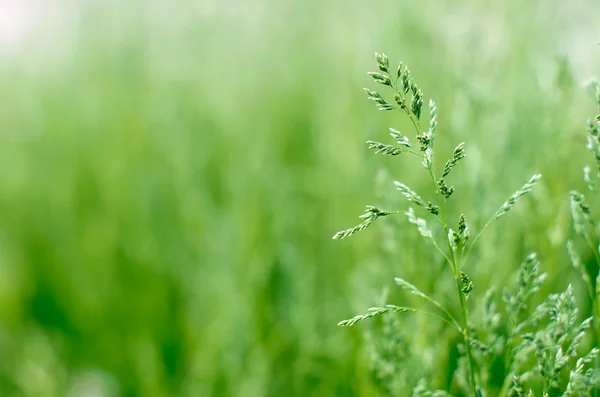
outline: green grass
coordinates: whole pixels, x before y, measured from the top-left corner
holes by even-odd
[[[585,188],[580,172],[589,157],[585,147],[585,119],[596,111],[582,84],[593,73],[600,73],[597,24],[598,4],[590,0],[569,8],[559,2],[421,3],[274,2],[265,0],[248,3],[184,2],[175,6],[149,6],[141,2],[108,5],[83,2],[64,23],[55,22],[19,53],[1,53],[0,72],[0,364],[0,396],[64,396],[95,384],[108,396],[376,396],[362,331],[336,328],[338,321],[378,302],[387,287],[391,299],[401,299],[392,281],[396,275],[416,282],[427,293],[435,291],[438,265],[429,249],[413,249],[419,238],[412,225],[387,219],[349,241],[335,242],[329,238],[369,203],[386,208],[401,199],[390,182],[399,178],[418,192],[425,186],[419,175],[407,173],[408,161],[373,156],[363,141],[384,139],[389,125],[405,131],[411,126],[397,115],[376,113],[360,88],[369,85],[373,51],[384,51],[406,61],[423,90],[438,104],[440,152],[450,155],[456,142],[469,142],[469,156],[460,164],[469,170],[454,180],[457,208],[477,208],[476,214],[491,214],[534,171],[544,174],[543,184],[479,241],[478,265],[468,272],[481,295],[492,281],[507,280],[528,252],[536,250],[550,276],[542,292],[563,291],[570,280],[580,302],[585,302],[585,287],[569,263],[564,243],[571,233],[568,192]],[[434,383],[443,386],[453,365],[450,357],[440,357]],[[433,346],[447,352],[448,338],[440,337]],[[427,320],[416,316],[412,322],[437,330]],[[414,344],[432,345],[426,332]],[[475,229],[487,219],[468,218]],[[593,256],[581,253],[583,262],[592,264]]]
[[[427,243],[440,253],[427,262],[444,265],[436,275],[433,291],[428,294],[401,277],[394,278],[399,287],[424,301],[418,306],[400,306],[393,304],[371,307],[364,313],[339,322],[338,326],[349,327],[365,320],[404,313],[404,319],[383,319],[382,334],[379,338],[368,337],[372,352],[372,371],[383,395],[410,395],[414,397],[446,397],[458,394],[475,397],[493,395],[504,396],[516,394],[520,397],[533,396],[536,389],[544,397],[551,395],[572,396],[591,396],[591,391],[598,386],[594,373],[600,349],[592,348],[586,353],[581,346],[590,328],[598,322],[595,288],[590,277],[568,242],[567,247],[574,269],[581,273],[594,309],[592,315],[579,323],[579,312],[570,283],[565,293],[549,295],[540,302],[532,299],[547,279],[547,273],[539,274],[539,262],[535,253],[527,256],[518,273],[515,289],[494,281],[488,284],[483,299],[468,300],[476,286],[466,272],[478,265],[479,259],[468,255],[491,223],[509,213],[521,197],[531,192],[542,176],[535,175],[501,205],[473,238],[464,213],[459,216],[448,212],[448,204],[456,189],[451,184],[457,171],[451,172],[465,157],[465,142],[458,144],[440,174],[435,166],[438,129],[437,108],[433,100],[429,100],[429,114],[423,115],[424,94],[412,78],[409,69],[401,63],[393,69],[387,56],[375,53],[379,71],[368,73],[379,86],[378,91],[365,89],[369,99],[374,101],[379,110],[404,113],[411,122],[418,145],[410,144],[411,139],[393,128],[389,129],[395,144],[366,141],[368,147],[380,155],[414,157],[420,159],[422,179],[430,180],[431,202],[402,183],[394,180],[396,188],[412,206],[404,213]],[[575,232],[583,237],[593,252],[598,238],[598,229],[583,195],[571,192],[571,207]],[[368,205],[359,225],[337,232],[333,240],[345,239],[366,229],[378,219],[401,214],[402,210],[387,211]],[[588,147],[599,164],[598,147],[600,115],[589,123]],[[439,349],[427,360],[429,346],[413,346],[419,334],[428,334],[431,345],[447,336],[448,349]],[[409,313],[432,317],[443,326],[439,331],[433,324],[415,327]],[[598,175],[586,167],[584,178],[590,190],[596,192],[592,184]],[[495,291],[501,285],[505,309],[498,309]],[[435,375],[445,370],[449,376],[444,385],[435,384]],[[594,82],[595,101],[600,107],[600,86]],[[458,357],[449,357],[447,362],[439,358],[450,351],[458,351]],[[449,300],[447,291],[452,289],[453,283],[459,299]],[[388,102],[380,89],[387,93],[386,86],[393,92],[393,102]],[[457,333],[462,336],[462,342],[454,342]],[[419,282],[428,272],[420,272]],[[417,171],[408,167],[406,173]],[[594,345],[598,342],[592,331]],[[414,348],[407,352],[406,345]]]

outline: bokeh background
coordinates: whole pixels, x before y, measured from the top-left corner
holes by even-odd
[[[535,171],[544,174],[543,183],[483,237],[468,270],[475,282],[475,298],[493,285],[501,289],[528,251],[537,251],[550,277],[547,291],[557,291],[572,282],[581,298],[586,295],[566,256],[565,241],[571,234],[567,192],[584,187],[580,168],[592,160],[585,150],[585,119],[597,113],[585,84],[600,71],[600,4],[596,1],[380,1],[376,2],[243,0],[150,1],[0,0],[0,396],[377,396],[363,327],[342,329],[335,323],[382,301],[387,292],[392,304],[414,299],[394,292],[393,276],[402,276],[435,295],[437,279],[447,276],[436,256],[404,218],[386,220],[349,240],[331,241],[334,232],[355,224],[366,203],[399,210],[406,205],[391,183],[396,178],[423,192],[429,183],[415,160],[375,156],[366,149],[365,139],[385,140],[390,126],[412,134],[402,114],[378,112],[360,88],[373,85],[365,72],[375,69],[374,52],[385,52],[394,63],[404,60],[423,91],[439,105],[438,152],[442,162],[458,142],[467,141],[467,157],[453,175],[455,215],[465,211],[474,231]],[[428,370],[446,379],[454,366],[443,348],[454,340],[430,319],[406,316],[406,327],[418,331],[414,345],[431,347]],[[582,298],[582,314],[590,310]]]

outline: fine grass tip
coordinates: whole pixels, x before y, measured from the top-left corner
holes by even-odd
[[[408,148],[412,148],[412,146],[410,143],[409,139],[405,136],[399,131],[393,128],[389,128],[390,134],[392,137],[399,145],[404,146]]]
[[[398,181],[394,181],[394,183],[398,191],[400,191],[402,194],[408,201],[423,207],[425,207],[425,204],[421,197],[406,185]]]
[[[530,192],[534,186],[541,178],[541,174],[535,174],[518,190],[500,207],[498,211],[494,214],[493,219],[497,219],[509,212],[518,200],[521,197]]]
[[[406,307],[401,307],[393,305],[386,305],[383,307],[373,307],[369,308],[365,314],[358,315],[346,320],[341,321],[336,325],[344,327],[348,327],[352,326],[361,321],[381,315],[390,312],[396,312],[401,313],[414,310]]]
[[[465,157],[464,142],[462,142],[455,148],[451,159],[446,162],[442,175],[442,177],[446,177],[450,172],[456,165],[457,163]]]
[[[413,207],[409,207],[405,214],[408,218],[409,222],[417,226],[418,231],[421,236],[429,239],[433,239],[433,233],[428,227],[426,220],[422,218],[417,217],[412,208]]]
[[[380,154],[391,156],[395,156],[400,154],[405,151],[403,148],[396,146],[382,143],[373,141],[366,141],[369,149],[375,149],[375,153]]]
[[[374,221],[380,217],[381,217],[396,213],[394,212],[383,211],[376,207],[367,204],[366,208],[365,213],[359,216],[360,219],[363,219],[363,222],[356,226],[336,233],[332,238],[334,240],[347,238],[358,232],[364,230],[371,225]]]
[[[382,155],[396,156],[404,152],[416,155],[425,169],[423,180],[430,188],[424,199],[403,182],[394,181],[395,187],[409,203],[404,214],[436,251],[421,258],[425,272],[435,272],[432,280],[419,280],[420,288],[400,277],[393,279],[400,288],[434,306],[431,311],[415,307],[380,305],[337,324],[346,327],[391,312],[414,312],[434,316],[456,329],[458,336],[451,343],[457,354],[451,382],[447,383],[447,391],[427,388],[436,383],[435,372],[420,374],[411,378],[415,356],[421,356],[424,351],[419,340],[411,336],[414,327],[400,325],[397,316],[384,316],[370,335],[380,332],[381,338],[368,337],[376,354],[373,360],[373,373],[378,381],[387,388],[380,394],[419,397],[449,397],[449,392],[470,397],[501,396],[535,397],[531,387],[542,397],[556,396],[573,397],[585,394],[582,387],[589,387],[589,370],[597,355],[596,350],[577,360],[584,331],[592,325],[590,318],[579,324],[571,286],[563,294],[552,294],[539,304],[532,304],[547,274],[540,272],[537,256],[532,253],[523,260],[517,274],[515,286],[507,288],[502,296],[504,310],[498,309],[492,286],[485,285],[476,289],[488,293],[474,294],[474,281],[464,272],[468,256],[479,237],[493,221],[507,214],[522,196],[530,192],[542,176],[536,173],[503,203],[471,241],[467,217],[446,202],[456,190],[450,183],[460,169],[457,165],[466,157],[465,142],[459,142],[438,169],[434,146],[438,124],[437,106],[433,100],[428,100],[412,77],[409,68],[401,62],[395,70],[391,70],[389,58],[384,53],[376,53],[377,71],[369,73],[375,83],[389,87],[390,102],[378,92],[365,87],[368,98],[376,103],[379,110],[398,110],[415,129],[410,141],[404,133],[389,127],[391,142],[366,141],[368,148]],[[360,224],[335,234],[332,239],[343,239],[367,228],[378,218],[403,211],[388,212],[368,205]],[[571,206],[582,231],[597,230],[590,225],[589,211],[583,195],[572,193]],[[592,119],[588,121],[588,146],[600,167],[600,125]],[[569,242],[567,246],[574,268],[580,272],[587,270]],[[596,191],[594,181],[599,175],[587,167],[583,172],[589,190]],[[453,307],[446,307],[446,302],[435,299],[447,296],[447,290],[456,291]],[[594,298],[600,295],[598,291],[592,291],[593,279],[584,277]],[[500,382],[494,385],[497,364]],[[431,347],[431,357],[435,362],[436,347]],[[450,267],[448,271],[437,267],[436,263]],[[596,100],[600,103],[600,91],[596,91]],[[572,377],[567,386],[569,370]],[[437,333],[433,338],[446,334]]]

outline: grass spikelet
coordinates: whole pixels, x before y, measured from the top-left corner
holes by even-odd
[[[592,125],[591,123],[589,129],[590,133],[587,137],[587,142],[586,147],[592,154],[598,168],[600,171],[600,135],[598,135],[598,128],[595,120]]]
[[[332,238],[333,240],[339,239],[343,239],[351,236],[356,233],[366,229],[368,227],[377,219],[381,217],[393,214],[398,212],[391,212],[383,211],[373,206],[368,205],[365,213],[358,217],[364,221],[356,226],[336,233]]]
[[[531,191],[533,187],[541,178],[541,174],[534,174],[530,179],[527,183],[526,183],[518,190],[500,207],[498,211],[494,214],[493,219],[497,219],[509,212],[518,200],[518,199]]]
[[[392,85],[391,80],[387,75],[377,72],[371,72],[367,73],[374,79],[374,81],[378,83],[386,86],[390,86]]]
[[[591,168],[589,166],[585,166],[583,169],[584,177],[584,181],[585,181],[589,191],[592,192],[596,192],[596,185],[592,178]]]
[[[427,295],[420,290],[415,286],[402,278],[398,277],[394,278],[395,283],[412,294],[425,298],[427,298]]]
[[[517,376],[513,376],[512,380],[513,384],[509,396],[516,394],[517,397],[527,397],[526,393],[525,395],[524,387],[520,380]]]
[[[396,146],[373,141],[367,141],[368,149],[375,149],[375,153],[387,155],[391,156],[395,156],[400,154],[405,151],[401,148]]]
[[[466,300],[473,289],[473,283],[465,272],[461,271],[460,274],[460,281],[462,286],[461,290],[465,296]]]
[[[396,109],[395,108],[395,107],[386,101],[378,92],[366,88],[364,89],[367,94],[368,98],[376,103],[379,110],[387,111]]]
[[[438,182],[438,186],[439,192],[443,195],[445,199],[447,199],[452,195],[454,191],[454,187],[450,186],[447,185],[445,180],[441,178]]]
[[[461,142],[454,150],[453,155],[451,159],[446,162],[442,175],[442,178],[446,177],[459,161],[465,157],[464,142]]]
[[[506,302],[508,314],[514,326],[518,326],[520,314],[527,309],[527,302],[530,297],[539,290],[546,277],[545,273],[539,274],[539,262],[536,253],[531,253],[526,258],[521,265],[518,274],[517,288],[515,293],[512,295],[505,294],[504,300]]]
[[[383,72],[387,74],[389,74],[389,60],[385,54],[380,54],[376,53],[376,58],[378,65],[379,69]]]
[[[600,134],[600,128],[598,122],[600,120],[595,119],[591,120],[592,119],[588,120],[588,133],[593,137],[598,137]]]
[[[420,144],[420,151],[425,152],[429,150],[431,151],[433,147],[435,136],[431,131],[427,131],[421,134],[420,134],[416,137]]]
[[[402,85],[404,94],[407,94],[409,90],[410,90],[412,85],[412,81],[410,75],[410,70],[406,66],[403,70],[401,78]]]
[[[570,191],[570,203],[571,213],[573,221],[574,231],[579,235],[585,234],[585,229],[586,223],[594,224],[591,216],[591,212],[584,195],[576,191]]]
[[[592,378],[594,371],[588,368],[586,371],[586,367],[590,367],[595,360],[597,360],[600,350],[597,348],[593,348],[588,354],[583,357],[580,357],[577,361],[574,369],[570,371],[568,384],[565,392],[562,397],[585,396],[590,396],[593,387]]]
[[[579,255],[576,251],[573,246],[573,242],[570,240],[568,240],[566,245],[569,258],[570,258],[573,268],[578,272],[586,284],[590,289],[592,285],[592,281],[587,271],[584,266],[581,262]],[[589,291],[590,295],[594,291]]]
[[[396,141],[399,145],[404,146],[408,148],[412,148],[412,146],[409,141],[408,138],[403,135],[400,131],[396,130],[393,128],[389,128],[390,134]]]
[[[410,206],[408,210],[405,214],[408,218],[409,222],[417,226],[420,235],[426,238],[431,239],[434,237],[430,229],[428,228],[427,223],[424,219],[417,217]]]
[[[429,132],[434,135],[437,125],[437,108],[435,102],[431,99],[430,98],[429,105],[430,119],[429,128]]]
[[[405,197],[408,201],[418,205],[424,207],[426,206],[424,202],[420,196],[407,186],[399,181],[395,181],[394,183],[398,191],[400,191]]]
[[[353,326],[357,323],[364,320],[378,316],[390,312],[394,312],[403,313],[408,311],[412,311],[415,309],[405,307],[401,307],[393,305],[386,305],[383,307],[373,307],[369,308],[365,314],[358,315],[346,320],[340,321],[338,324],[338,326],[346,327]]]
[[[421,90],[417,88],[416,89],[416,85],[414,85],[412,102],[411,105],[411,110],[412,112],[415,116],[417,120],[420,120],[421,114],[421,110],[423,103],[423,94]]]
[[[465,215],[461,214],[459,218],[458,225],[458,231],[453,233],[454,246],[459,246],[463,249],[469,240],[470,234],[468,226]]]

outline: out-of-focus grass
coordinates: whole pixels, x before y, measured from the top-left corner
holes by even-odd
[[[293,396],[373,396],[360,331],[335,328],[337,321],[371,305],[396,274],[410,279],[435,280],[422,270],[437,268],[423,261],[429,254],[412,249],[415,231],[402,221],[393,228],[375,228],[349,241],[331,242],[330,235],[351,223],[363,209],[357,203],[399,203],[391,184],[392,176],[420,189],[408,161],[372,157],[362,141],[384,136],[388,126],[407,127],[398,115],[377,113],[361,92],[376,49],[408,63],[423,90],[437,101],[440,117],[439,144],[449,153],[456,141],[467,140],[468,156],[457,185],[461,208],[476,208],[489,214],[535,170],[544,173],[544,187],[483,239],[473,273],[478,291],[510,274],[526,251],[538,250],[557,289],[573,277],[563,247],[570,227],[566,192],[580,186],[585,118],[593,111],[582,84],[600,63],[596,48],[598,4],[588,0],[574,7],[556,1],[441,4],[437,2],[280,2],[263,0],[250,2],[152,2],[55,4],[64,11],[15,51],[3,53],[0,69],[0,385],[1,396],[78,396],[91,389],[104,396]],[[471,219],[479,228],[484,219]]]

